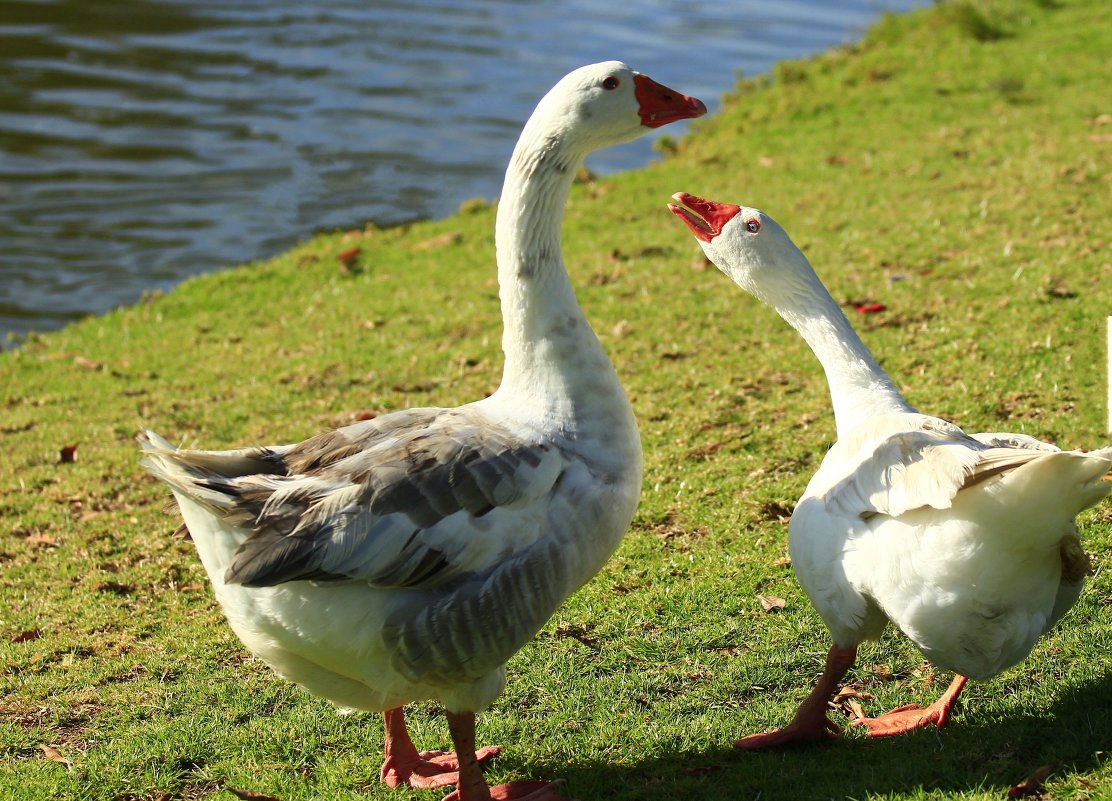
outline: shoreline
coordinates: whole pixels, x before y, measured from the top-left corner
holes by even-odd
[[[541,774],[565,777],[573,797],[665,801],[676,797],[794,799],[866,797],[890,801],[998,799],[1044,764],[1056,767],[1043,781],[1050,798],[1070,798],[1112,783],[1112,718],[1092,713],[1106,703],[1112,664],[1112,504],[1084,513],[1078,526],[1095,568],[1075,609],[1027,660],[994,680],[972,684],[958,713],[942,733],[873,743],[848,726],[841,743],[778,754],[738,754],[730,742],[788,719],[822,665],[827,632],[792,575],[785,540],[791,508],[834,436],[822,370],[788,326],[704,263],[690,235],[664,207],[676,190],[764,208],[789,230],[875,355],[912,404],[973,431],[1017,430],[1086,451],[1107,444],[1105,352],[1112,283],[1107,61],[1112,35],[1103,3],[976,0],[886,17],[858,43],[793,63],[741,84],[660,163],[574,186],[565,215],[564,256],[581,305],[616,367],[639,421],[646,460],[641,507],[618,553],[509,664],[515,678],[482,721],[481,740],[515,745],[487,774],[493,782]],[[406,798],[377,784],[381,726],[371,715],[341,716],[248,658],[221,618],[191,544],[174,540],[165,491],[139,469],[135,433],[148,425],[176,443],[215,448],[297,441],[322,429],[405,406],[455,405],[481,397],[499,383],[502,364],[491,203],[449,217],[352,236],[340,232],[315,237],[274,259],[189,279],[169,293],[40,336],[0,355],[0,676],[0,798],[222,799],[232,787],[292,801]],[[851,680],[869,713],[931,698],[950,676],[929,669],[902,637],[864,646]],[[421,749],[446,744],[444,719],[417,704],[410,719]],[[758,596],[784,599],[782,610],[765,610]]]

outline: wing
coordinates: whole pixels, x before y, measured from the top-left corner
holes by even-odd
[[[457,409],[420,409],[401,412],[323,434],[276,454],[283,472],[231,476],[208,474],[196,482],[207,494],[221,496],[222,503],[209,505],[229,523],[248,533],[226,572],[225,581],[249,586],[267,586],[295,580],[362,580],[382,587],[415,587],[435,585],[484,568],[528,546],[542,535],[548,499],[572,459],[553,445],[523,439],[476,411],[464,407]]]
[[[921,415],[898,415],[911,423],[901,427],[905,430],[889,431],[892,421],[879,418],[875,430],[859,429],[852,433],[845,446],[840,441],[826,457],[841,472],[840,478],[825,477],[830,487],[823,495],[824,502],[836,513],[867,519],[876,515],[897,516],[907,511],[923,507],[948,508],[959,491],[1046,454],[1045,448],[1014,447],[999,435],[986,435],[987,442],[968,436],[958,428],[942,420]]]

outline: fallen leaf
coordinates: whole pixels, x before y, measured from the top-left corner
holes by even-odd
[[[59,459],[61,463],[72,463],[76,461],[76,451],[78,446],[75,444],[69,444],[61,447],[59,454]]]
[[[341,272],[347,273],[351,272],[354,265],[361,251],[360,247],[353,247],[336,254],[340,265]]]
[[[30,642],[39,639],[43,633],[41,629],[29,629],[18,634],[12,637],[10,641],[14,643]]]
[[[875,698],[872,694],[861,691],[849,685],[845,685],[840,687],[833,699],[833,702],[838,703],[846,699],[853,698],[859,698],[867,700],[871,700]]]
[[[775,596],[759,595],[757,596],[760,601],[762,606],[765,611],[771,611],[775,609],[781,609],[785,608],[787,603],[786,600]]]
[[[72,765],[72,761],[64,757],[54,748],[51,745],[41,744],[37,747],[41,749],[45,756],[52,761],[58,762],[68,766]]]
[[[35,532],[26,537],[25,542],[31,545],[43,545],[51,547],[58,547],[60,544],[60,540],[48,534],[40,532]]]
[[[76,356],[73,361],[75,365],[87,370],[96,371],[102,370],[104,366],[103,363],[94,361],[82,356]]]
[[[225,786],[224,789],[233,794],[238,798],[244,801],[282,801],[275,796],[268,795],[250,790],[240,790]]]
[[[1045,765],[1037,769],[1031,774],[1020,782],[1009,789],[1009,798],[1013,798],[1050,797],[1045,795],[1044,782],[1053,771],[1053,765]]]
[[[880,312],[886,310],[886,306],[881,303],[868,303],[855,306],[856,312],[863,314],[867,314]]]
[[[417,243],[412,246],[412,250],[424,250],[440,248],[456,244],[462,241],[463,237],[462,233],[458,232],[449,232]]]
[[[773,561],[772,565],[775,567],[782,567],[789,566],[793,563],[790,557],[782,557]]]
[[[866,717],[865,712],[860,703],[853,699],[847,699],[842,702],[848,712],[848,716],[855,720],[859,720]]]

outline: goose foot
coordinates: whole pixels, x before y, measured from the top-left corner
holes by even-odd
[[[814,720],[800,721],[798,716],[787,727],[759,734],[750,735],[734,741],[733,745],[737,748],[745,750],[763,750],[832,739],[836,739],[840,733],[840,727],[824,715]]]
[[[964,676],[957,674],[942,697],[928,707],[913,704],[900,707],[875,718],[862,717],[854,721],[852,725],[866,727],[870,738],[895,736],[933,725],[940,729],[948,723],[957,700],[967,680]]]
[[[561,782],[525,781],[501,785],[491,788],[484,782],[474,748],[475,734],[475,714],[470,712],[456,713],[446,709],[446,716],[454,745],[459,758],[459,779],[457,788],[442,801],[567,801],[555,792]]]
[[[735,747],[745,750],[761,750],[791,745],[834,739],[840,734],[840,728],[826,717],[828,701],[837,689],[840,681],[855,661],[857,647],[841,647],[834,645],[829,649],[824,670],[811,693],[800,705],[790,724],[784,728],[765,733],[748,736],[734,742]]]
[[[389,787],[407,786],[422,789],[441,787],[458,784],[459,760],[455,753],[439,751],[418,752],[409,737],[405,724],[403,710],[399,708],[383,713],[386,735],[386,756],[380,772],[380,778]],[[497,746],[483,747],[475,753],[476,762],[480,762],[493,758],[503,749]]]

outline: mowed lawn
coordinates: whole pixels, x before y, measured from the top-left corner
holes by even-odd
[[[1024,779],[1035,798],[1112,799],[1112,502],[1083,514],[1080,528],[1095,571],[1074,611],[1024,662],[992,681],[971,683],[949,728],[871,742],[856,728],[829,745],[765,754],[737,753],[731,740],[786,722],[822,668],[827,632],[791,574],[786,537],[791,507],[832,441],[834,429],[824,377],[805,346],[782,321],[705,263],[688,231],[664,208],[675,190],[761,207],[784,224],[913,405],[975,431],[1021,431],[1073,449],[1106,445],[1106,318],[1112,314],[1112,23],[1105,0],[975,0],[886,18],[857,45],[777,67],[773,75],[740,82],[718,113],[646,169],[578,184],[568,205],[564,254],[581,302],[625,382],[640,421],[646,456],[644,493],[632,530],[611,562],[510,664],[508,690],[480,720],[479,740],[508,747],[486,774],[493,783],[527,777],[567,779],[567,795],[581,799],[1000,799]],[[280,799],[440,799],[442,791],[388,790],[378,782],[383,732],[377,715],[341,715],[250,658],[223,621],[191,545],[174,539],[168,492],[140,469],[134,435],[148,425],[176,442],[208,448],[297,441],[323,428],[409,406],[464,404],[496,388],[502,370],[491,202],[475,201],[444,221],[322,235],[271,261],[192,280],[167,295],[29,341],[0,356],[0,799],[233,799],[232,789]],[[893,632],[864,648],[849,680],[869,713],[935,698],[950,680]],[[434,705],[416,705],[409,718],[419,747],[447,747],[446,723]]]

